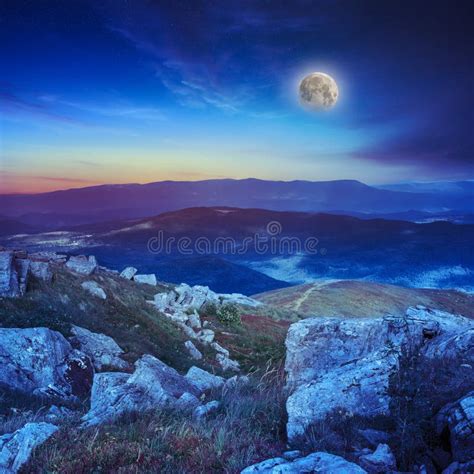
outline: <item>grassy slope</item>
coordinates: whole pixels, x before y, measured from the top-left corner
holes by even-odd
[[[214,396],[223,402],[219,414],[202,424],[180,413],[153,412],[133,415],[98,429],[78,430],[77,424],[67,424],[46,443],[37,450],[23,472],[89,473],[97,472],[239,472],[242,468],[271,454],[276,455],[284,449],[284,414],[282,392],[280,388],[282,363],[284,355],[284,340],[289,323],[275,321],[262,315],[242,314],[242,324],[233,326],[221,325],[214,316],[200,315],[216,333],[216,340],[231,350],[231,356],[239,361],[244,373],[253,372],[251,387]],[[213,372],[221,373],[214,358],[216,353],[196,343],[204,355],[203,361],[196,362],[190,359],[183,345],[186,338],[171,322],[146,301],[152,299],[156,292],[170,290],[167,284],[156,288],[127,281],[113,274],[100,272],[90,277],[80,277],[59,266],[55,268],[55,280],[50,284],[32,280],[23,299],[0,298],[0,327],[49,327],[69,336],[72,323],[113,337],[126,352],[125,358],[132,362],[145,353],[153,354],[182,373],[193,364]],[[43,421],[44,411],[39,410],[42,400],[34,400],[20,394],[10,394],[0,398],[0,433],[11,432],[32,417],[24,412],[25,407],[33,409],[35,421]],[[107,299],[101,300],[92,296],[81,288],[80,283],[90,279],[95,280],[106,291]],[[8,416],[9,409],[16,406],[20,408],[19,415]],[[86,412],[88,400],[75,407]]]
[[[285,310],[294,312],[303,317],[314,316],[371,317],[379,317],[387,314],[402,315],[409,306],[421,305],[463,315],[467,317],[474,317],[474,296],[452,290],[440,290],[407,288],[391,285],[360,281],[343,280],[339,281],[324,280],[320,282],[276,290],[256,295],[255,298],[276,308],[281,312]]]

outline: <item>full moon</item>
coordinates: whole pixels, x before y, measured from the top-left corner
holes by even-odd
[[[314,110],[320,110],[329,109],[334,106],[337,101],[339,93],[337,85],[334,79],[330,76],[321,72],[315,72],[304,77],[299,86],[299,92],[300,102],[307,107]]]

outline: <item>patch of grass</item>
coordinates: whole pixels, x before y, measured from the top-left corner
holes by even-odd
[[[246,466],[281,453],[285,449],[284,442],[285,423],[282,373],[270,371],[249,386],[223,391],[220,397],[221,406],[217,414],[204,421],[197,421],[183,413],[172,411],[160,411],[128,415],[113,424],[81,431],[69,426],[62,429],[50,440],[36,450],[29,463],[22,472],[34,473],[39,472],[70,474],[97,472],[196,473],[238,473]]]

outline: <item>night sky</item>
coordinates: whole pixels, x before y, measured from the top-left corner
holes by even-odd
[[[474,1],[278,1],[248,1],[37,0],[3,0],[0,20],[1,74],[0,183],[2,192],[33,192],[103,183],[149,182],[167,179],[190,180],[225,177],[293,180],[357,179],[369,183],[463,179],[474,179],[474,45]],[[297,85],[305,74],[315,71],[327,72],[337,81],[341,98],[332,110],[316,113],[305,110],[298,104]]]

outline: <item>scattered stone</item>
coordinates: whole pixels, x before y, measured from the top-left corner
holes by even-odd
[[[367,454],[360,457],[359,460],[361,466],[371,473],[380,473],[382,474],[391,471],[396,470],[396,460],[390,448],[387,444],[379,444],[376,450],[371,454]]]
[[[195,366],[192,366],[188,371],[186,375],[186,379],[199,389],[200,392],[204,392],[213,389],[218,389],[223,386],[225,381],[223,377],[217,376]]]
[[[194,418],[199,420],[204,418],[208,416],[218,410],[220,406],[219,402],[214,400],[207,403],[205,405],[201,405],[195,408],[193,412],[193,416]]]
[[[100,333],[95,333],[83,328],[73,325],[71,329],[73,336],[71,339],[72,344],[89,356],[96,370],[100,371],[105,368],[109,368],[117,370],[126,370],[131,366],[120,357],[125,353],[112,338]]]
[[[83,255],[77,256],[71,256],[65,265],[72,271],[79,274],[88,276],[92,274],[97,269],[98,265],[95,257],[91,256],[87,257]]]
[[[188,320],[189,324],[192,328],[199,329],[201,328],[201,322],[200,317],[196,310],[195,309],[192,313],[188,314]]]
[[[227,357],[231,356],[230,355],[230,352],[226,349],[216,342],[212,342],[211,345],[212,348],[216,351],[222,354]]]
[[[154,286],[158,285],[157,284],[156,274],[137,274],[133,276],[133,281],[134,281],[141,284],[146,284]]]
[[[367,474],[366,471],[359,466],[344,459],[344,458],[324,452],[317,452],[304,457],[295,459],[290,461],[282,457],[272,458],[248,467],[241,471],[241,474],[250,474],[254,473],[265,474],[296,474],[307,473],[330,474],[338,473],[351,474]]]
[[[141,412],[159,407],[174,406],[178,399],[186,392],[197,397],[202,392],[186,378],[180,375],[173,369],[151,355],[145,355],[135,363],[135,370],[132,375],[118,372],[104,372],[95,375],[91,396],[91,407],[89,412],[82,418],[84,427],[100,424],[112,420],[125,413],[136,411]]]
[[[41,280],[47,282],[51,282],[53,277],[53,273],[50,266],[49,261],[32,260],[30,262],[30,271],[32,275]]]
[[[203,329],[197,334],[197,338],[204,344],[209,344],[214,340],[215,334],[213,330],[209,329]]]
[[[186,341],[185,344],[185,346],[188,351],[190,355],[193,359],[198,360],[202,359],[203,355],[202,354],[196,347],[193,343],[192,341]]]
[[[175,404],[176,409],[188,411],[194,410],[196,407],[200,405],[200,402],[198,398],[194,395],[187,392],[185,392],[177,401]]]
[[[86,281],[82,283],[81,282],[81,287],[92,295],[105,300],[107,297],[105,291],[94,281]]]
[[[224,371],[228,371],[228,370],[236,372],[240,371],[240,366],[238,362],[227,357],[223,354],[221,353],[217,353],[216,355],[216,359],[219,364]]]
[[[15,329],[0,328],[0,382],[11,389],[33,394],[49,397],[58,397],[66,399],[76,396],[86,395],[90,389],[93,375],[93,367],[89,358],[83,353],[72,348],[69,342],[59,333],[46,328],[37,328]]]
[[[120,274],[120,277],[130,280],[134,277],[138,270],[136,268],[129,266],[130,267],[126,267]]]
[[[38,423],[27,423],[20,429],[12,433],[0,436],[0,471],[7,473],[17,473],[20,469],[28,460],[33,450],[38,446],[43,443],[57,431],[59,428],[52,424],[42,422]]]

